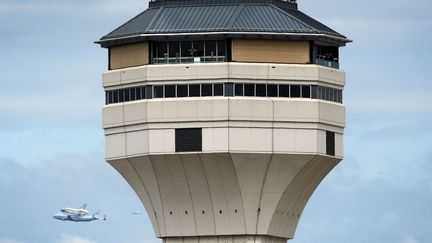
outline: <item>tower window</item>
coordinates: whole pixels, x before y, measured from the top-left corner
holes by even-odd
[[[313,99],[317,99],[318,97],[318,86],[314,85],[311,86],[311,92],[312,90],[311,94],[311,98]]]
[[[245,92],[245,96],[255,96],[255,85],[253,84],[245,84],[244,87]]]
[[[217,83],[219,84],[214,84],[214,96],[223,96],[223,84],[221,83]]]
[[[278,95],[277,85],[269,85],[271,84],[267,85],[267,96],[270,97],[277,97]]]
[[[301,86],[302,90],[301,89],[302,93],[302,97],[305,98],[310,98],[311,96],[311,91],[310,93],[311,86],[307,85],[303,85]]]
[[[266,85],[267,84],[256,84],[256,96],[259,97],[265,97],[267,96]]]
[[[335,156],[335,134],[334,132],[326,131],[326,154],[328,155]]]
[[[188,97],[188,86],[186,85],[177,85],[177,97]]]
[[[225,83],[225,96],[232,96],[234,95],[234,91],[233,90],[234,86],[233,83]]]
[[[176,92],[175,87],[176,89],[175,85],[166,85],[165,88],[165,98],[169,98],[174,97],[176,96]]]
[[[136,89],[135,88],[131,88],[129,89],[130,93],[130,99],[131,101],[135,101],[136,99],[136,91],[135,93]]]
[[[154,98],[163,98],[163,86],[154,86]]]
[[[114,90],[113,93],[113,101],[114,103],[118,103],[119,101],[119,96],[118,98],[119,94],[119,91],[118,90]]]
[[[148,99],[152,99],[153,97],[153,91],[152,86],[146,86],[144,90],[145,92],[145,98]]]
[[[291,90],[290,97],[301,97],[300,86],[301,85],[291,85]]]
[[[123,90],[125,92],[120,92],[119,95],[119,100],[124,100],[124,102],[127,102],[131,100],[130,97],[130,90],[127,88]]]
[[[175,132],[175,144],[176,152],[195,152],[202,151],[202,129],[200,128],[188,128],[186,129],[176,129]]]
[[[224,62],[226,59],[226,46],[227,44],[225,40],[216,41],[216,40],[192,40],[190,41],[159,41],[151,42],[150,54],[152,58],[151,63],[156,64],[166,64],[183,63],[206,62]]]
[[[289,97],[289,85],[279,85],[279,97]]]
[[[199,84],[195,84],[193,85],[189,85],[189,97],[200,97],[200,86]]]
[[[244,85],[240,83],[236,83],[235,86],[235,96],[243,96],[244,94],[243,87]]]
[[[136,90],[136,100],[141,100],[142,98],[142,90],[141,92],[142,87],[137,87]]]
[[[129,89],[124,89],[126,90],[119,90],[119,102],[129,101],[129,99],[127,100],[124,99],[124,93],[129,91],[127,90]]]
[[[140,86],[106,91],[106,104],[108,105],[113,103],[126,102],[138,100],[157,98],[170,98],[220,96],[228,97],[233,96],[268,97],[276,97],[287,98],[292,97],[327,100],[333,102],[342,103],[342,89],[313,85],[264,84],[260,83],[256,84],[250,83],[220,83],[188,84],[182,83],[180,84],[154,85]]]
[[[213,89],[212,84],[202,84],[201,87],[202,91],[201,92],[201,96],[212,96],[213,94]]]

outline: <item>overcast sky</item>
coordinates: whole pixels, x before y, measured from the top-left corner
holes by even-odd
[[[0,243],[115,243],[156,242],[151,224],[145,215],[132,215],[132,211],[144,211],[138,198],[123,179],[104,160],[104,140],[101,125],[101,110],[104,94],[101,85],[101,74],[107,67],[107,52],[92,42],[145,9],[148,4],[143,0],[73,0],[0,0]],[[384,243],[430,243],[432,238],[432,97],[431,63],[432,57],[432,3],[428,0],[405,1],[401,0],[352,1],[340,0],[298,0],[301,10],[354,40],[341,51],[342,69],[348,74],[344,100],[347,107],[347,125],[345,137],[345,159],[321,184],[307,205],[292,243]],[[90,210],[102,209],[109,220],[83,224],[56,221],[50,216],[65,206],[79,206],[87,202]]]

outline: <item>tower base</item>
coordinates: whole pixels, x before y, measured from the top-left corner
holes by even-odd
[[[287,243],[288,239],[270,236],[248,235],[242,235],[238,236],[216,236],[194,237],[175,237],[163,238],[163,243]]]

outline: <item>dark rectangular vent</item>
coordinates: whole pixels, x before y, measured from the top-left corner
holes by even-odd
[[[333,132],[326,131],[326,154],[328,155],[335,156],[335,133]]]
[[[189,128],[187,129],[176,129],[175,132],[175,142],[176,152],[197,152],[202,151],[202,129],[200,128]]]

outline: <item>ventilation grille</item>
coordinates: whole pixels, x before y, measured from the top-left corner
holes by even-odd
[[[335,156],[335,133],[333,132],[326,131],[326,154],[328,155]]]
[[[200,128],[190,128],[188,129],[176,129],[175,132],[175,142],[176,152],[197,152],[202,151],[202,129]]]

